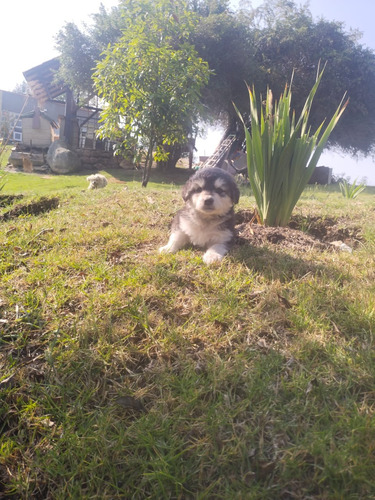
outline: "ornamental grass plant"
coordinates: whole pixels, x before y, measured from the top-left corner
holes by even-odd
[[[366,187],[365,183],[360,183],[358,186],[356,183],[357,179],[356,178],[352,184],[345,179],[339,183],[340,190],[343,196],[348,199],[355,199]]]
[[[324,121],[313,134],[309,125],[309,117],[313,101],[324,71],[318,69],[316,81],[307,98],[299,118],[296,121],[295,112],[291,112],[292,94],[291,90],[293,77],[289,86],[285,87],[279,101],[274,101],[271,89],[267,89],[265,104],[258,105],[254,90],[248,87],[250,103],[250,110],[251,130],[247,127],[241,114],[235,106],[237,112],[244,126],[246,141],[248,173],[251,186],[255,197],[260,220],[264,224],[268,226],[284,226],[288,224],[293,210],[309,180],[332,131],[338,122],[348,103],[344,96],[327,126]]]

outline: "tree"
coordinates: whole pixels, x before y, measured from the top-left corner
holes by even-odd
[[[0,117],[0,138],[3,142],[7,141],[8,138],[11,131],[11,120],[9,112],[4,110],[1,114]]]
[[[186,4],[182,1],[159,0],[155,3],[151,0],[123,0],[123,14],[125,27],[121,39],[108,47],[104,54],[104,58],[98,63],[94,78],[96,90],[106,103],[101,118],[101,136],[115,138],[130,146],[141,141],[146,145],[147,153],[142,185],[147,186],[153,160],[165,160],[169,154],[165,147],[186,141],[187,135],[199,118],[200,91],[207,82],[209,74],[208,65],[198,55],[193,46],[188,40],[194,25],[194,16],[186,10]]]
[[[311,86],[319,61],[323,63],[327,62],[324,78],[315,98],[315,105],[310,118],[312,127],[317,127],[324,118],[334,113],[338,99],[347,90],[350,101],[345,113],[330,137],[328,145],[332,148],[336,146],[350,153],[370,153],[374,146],[375,128],[375,96],[373,90],[375,86],[375,56],[374,52],[361,46],[358,42],[359,33],[345,32],[343,23],[333,22],[322,19],[314,22],[307,3],[299,7],[292,1],[270,0],[254,12],[252,23],[256,51],[255,56],[258,67],[263,71],[263,83],[257,89],[265,94],[267,86],[273,89],[275,95],[279,95],[294,71],[293,90],[294,105],[298,112],[302,109],[307,90]]]
[[[236,130],[237,117],[233,105],[233,101],[243,109],[248,102],[248,95],[245,84],[246,80],[257,86],[261,81],[259,76],[260,72],[254,58],[255,52],[254,48],[253,37],[248,24],[244,23],[231,12],[227,10],[219,13],[214,12],[200,17],[199,23],[192,36],[192,40],[198,52],[208,63],[212,71],[209,82],[203,93],[203,101],[211,118],[222,122],[228,126],[228,130]]]
[[[16,93],[23,94],[27,94],[29,90],[28,85],[26,81],[24,81],[15,85],[12,91]]]
[[[236,12],[231,11],[227,0],[188,0],[188,9],[196,14],[199,22],[189,25],[189,33],[184,33],[184,38],[194,45],[200,57],[208,62],[211,72],[208,85],[201,89],[202,101],[206,111],[205,118],[229,124],[231,129],[235,130],[236,118],[232,102],[236,103],[244,116],[248,108],[248,99],[245,82],[256,87],[256,92],[265,95],[269,86],[278,96],[294,70],[293,90],[294,104],[298,113],[301,109],[305,98],[311,87],[319,61],[327,64],[324,78],[315,98],[315,105],[310,118],[312,126],[318,126],[325,117],[334,113],[338,98],[347,90],[351,100],[342,119],[331,135],[328,146],[337,147],[354,154],[358,152],[368,154],[373,151],[375,140],[375,56],[374,52],[361,46],[359,42],[358,34],[345,31],[344,24],[321,19],[314,21],[307,3],[301,6],[290,0],[268,0],[259,9],[243,8]],[[58,47],[62,53],[62,69],[72,88],[87,95],[92,91],[92,69],[102,57],[101,53],[109,43],[113,45],[120,39],[129,17],[121,15],[129,6],[125,3],[124,8],[113,9],[109,14],[103,9],[93,17],[94,22],[92,27],[82,32],[74,25],[67,25],[58,38]]]
[[[232,102],[236,103],[245,117],[248,107],[248,98],[245,83],[255,86],[256,92],[265,95],[268,87],[273,89],[275,96],[280,95],[294,71],[293,98],[296,111],[300,112],[313,82],[318,64],[327,62],[325,76],[317,93],[310,119],[311,125],[317,128],[324,118],[333,114],[336,108],[338,98],[347,90],[350,100],[346,112],[330,136],[327,147],[337,147],[352,154],[360,153],[369,154],[374,150],[375,138],[375,94],[372,90],[375,86],[375,52],[360,46],[358,32],[346,32],[344,24],[321,19],[314,21],[307,2],[300,6],[292,0],[269,0],[257,9],[242,9],[236,13],[222,8],[219,15],[211,6],[214,2],[208,0],[191,1],[201,16],[197,30],[192,35],[192,39],[199,53],[208,63],[213,72],[203,96],[211,117],[227,122],[232,132],[235,128],[236,115],[233,110]]]
[[[228,12],[229,8],[229,0],[188,0],[188,5],[190,10],[198,14],[202,17],[207,17],[211,15],[215,15],[222,14]]]
[[[119,8],[114,8],[108,13],[102,4],[99,12],[92,15],[93,22],[91,26],[86,26],[86,30],[81,30],[75,23],[69,22],[58,33],[56,37],[56,47],[61,52],[60,61],[60,67],[57,76],[57,78],[65,82],[81,101],[88,101],[95,93],[93,86],[92,76],[97,63],[101,58],[102,52],[107,48],[108,44],[114,43],[121,37],[122,33],[123,22]]]

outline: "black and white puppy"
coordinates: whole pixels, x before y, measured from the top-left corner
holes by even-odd
[[[176,215],[173,219],[171,233],[168,243],[158,250],[163,253],[175,253],[189,243],[206,249],[203,259],[206,264],[221,261],[227,252],[234,237],[234,204],[238,203],[240,193],[233,177],[228,173],[218,168],[208,168],[200,170],[189,179],[182,191],[182,195],[185,205]]]

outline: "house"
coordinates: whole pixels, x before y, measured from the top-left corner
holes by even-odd
[[[56,80],[56,75],[60,66],[60,60],[58,57],[43,63],[24,72],[23,74],[27,82],[33,97],[38,101],[39,105],[45,107],[48,115],[60,125],[60,138],[64,140],[71,148],[78,149],[88,145],[94,149],[96,145],[96,133],[98,129],[98,125],[100,108],[88,105],[82,106],[76,100],[71,89],[63,83]],[[52,110],[53,103],[60,102],[60,109]],[[64,96],[62,101],[56,101],[60,96]]]
[[[48,148],[50,145],[59,136],[55,132],[59,128],[58,124],[43,111],[42,112],[37,106],[33,111],[20,115],[20,119],[22,123],[22,144],[28,145],[32,148]]]
[[[19,116],[24,112],[31,112],[37,104],[35,100],[23,94],[0,90],[0,139],[9,140],[12,142],[22,142],[22,124]]]
[[[59,66],[59,59],[55,58],[31,69],[23,73],[30,90],[30,95],[22,94],[0,90],[0,138],[17,145],[10,158],[10,162],[15,168],[22,167],[24,157],[29,155],[33,168],[45,165],[46,151],[55,140],[61,139],[79,156],[82,169],[99,170],[105,167],[122,168],[134,168],[132,163],[124,165],[121,158],[113,155],[113,144],[108,140],[102,141],[97,139],[100,107],[88,105],[82,106],[75,101],[72,91],[65,86],[55,81],[56,72]]]
[[[65,120],[65,108],[66,104],[63,100],[49,99],[41,103],[32,96],[13,92],[0,90],[0,140],[8,140],[12,143],[28,146],[30,145],[30,136],[33,135],[32,126],[32,120],[27,120],[39,108],[43,124],[43,117],[50,121],[53,128],[53,133],[48,145],[42,147],[47,147],[52,141],[64,136],[63,132]],[[95,148],[96,142],[96,132],[98,129],[99,113],[100,109],[92,106],[85,106],[78,109],[76,115],[76,124],[74,130],[74,145],[78,148]]]
[[[29,146],[38,129],[36,123],[39,119],[35,114],[31,117],[30,113],[40,113],[40,124],[45,132],[48,127],[45,119],[50,121],[53,131],[48,145],[46,145],[47,139],[43,140],[44,147],[48,147],[50,143],[59,138],[64,139],[75,148],[81,148],[85,147],[96,148],[96,133],[99,127],[98,125],[100,108],[93,106],[77,106],[73,99],[72,92],[65,86],[54,82],[55,74],[59,66],[59,59],[55,58],[24,72],[24,75],[30,89],[31,95],[22,94],[0,90],[0,138],[22,145]]]

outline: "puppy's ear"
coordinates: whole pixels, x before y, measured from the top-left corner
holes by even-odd
[[[189,198],[190,196],[191,185],[191,181],[187,181],[187,182],[184,186],[182,190],[182,197],[185,203]]]

